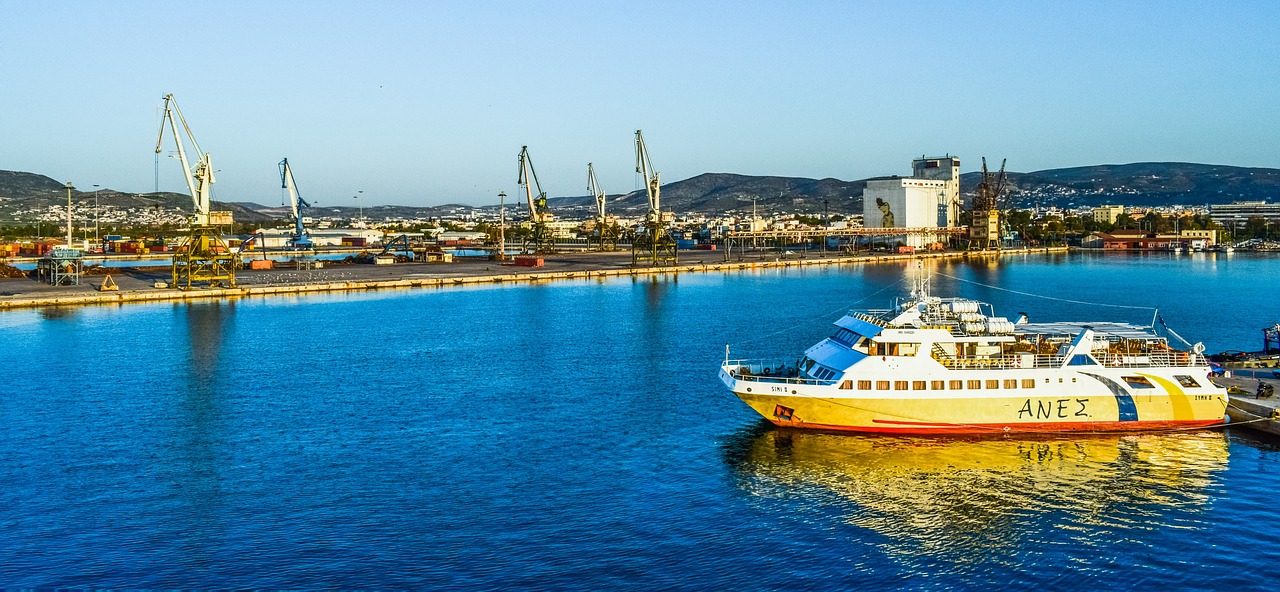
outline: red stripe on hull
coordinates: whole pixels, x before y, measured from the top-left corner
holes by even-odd
[[[919,435],[956,434],[970,435],[977,434],[1060,433],[1087,432],[1132,432],[1165,430],[1179,428],[1200,428],[1223,425],[1222,420],[1165,421],[1085,422],[1002,424],[958,424],[911,422],[881,422],[896,425],[852,426],[830,425],[770,419],[773,424],[780,427],[877,434]]]

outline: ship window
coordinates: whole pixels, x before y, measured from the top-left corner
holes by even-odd
[[[871,390],[871,380],[858,380],[857,386],[859,390]]]
[[[1096,362],[1087,355],[1083,354],[1075,354],[1068,365],[1074,366],[1089,365],[1096,365]]]
[[[943,390],[945,387],[945,381],[941,380],[934,380],[930,382],[930,386],[931,390]]]
[[[926,381],[921,380],[919,381],[912,381],[912,390],[926,390]]]
[[[853,381],[849,380],[844,380],[840,385],[839,389],[850,390],[853,388]]]
[[[806,358],[804,362],[804,368],[806,372],[810,371],[817,362],[815,360]]]
[[[1198,388],[1201,386],[1191,376],[1181,375],[1175,375],[1175,379],[1178,381],[1181,386],[1188,388]]]
[[[886,380],[880,380],[876,382],[876,390],[889,390],[890,386],[890,382]]]
[[[981,380],[967,380],[967,389],[982,389],[982,384]]]
[[[831,338],[835,340],[847,345],[852,345],[858,342],[859,336],[848,329],[840,328]]]
[[[1146,377],[1136,376],[1123,376],[1122,378],[1131,388],[1148,389],[1154,388],[1154,386]]]
[[[819,365],[809,374],[820,380],[827,380],[832,378],[838,374],[838,372],[830,368],[820,365]]]
[[[949,389],[960,390],[964,388],[962,380],[949,380]]]
[[[999,389],[999,380],[990,379],[986,381],[986,389]]]
[[[919,343],[902,343],[898,345],[898,353],[895,355],[904,356],[914,356],[918,353],[920,345]]]
[[[1035,388],[1035,379],[1022,379],[1022,388],[1026,389]]]
[[[908,381],[894,381],[894,390],[908,390]]]
[[[1003,388],[1008,389],[1018,389],[1018,383],[1017,379],[1005,379],[1003,382]]]

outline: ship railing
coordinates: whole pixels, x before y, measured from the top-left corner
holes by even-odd
[[[1177,350],[1162,350],[1135,354],[1119,354],[1094,352],[1093,355],[1103,366],[1112,367],[1201,367],[1209,365],[1207,358],[1202,354]]]
[[[1064,361],[1064,356],[1048,355],[1041,355],[1029,353],[1023,354],[1013,354],[997,356],[957,357],[945,355],[935,351],[933,355],[934,359],[949,369],[960,370],[1016,369],[1025,368],[1056,368],[1061,367]]]
[[[1024,354],[1010,354],[999,356],[959,357],[950,356],[936,346],[932,353],[932,357],[947,368],[959,370],[1011,369],[1022,368],[1058,368],[1064,365],[1065,357],[1056,355]],[[1174,350],[1167,350],[1138,354],[1113,354],[1098,352],[1093,353],[1094,358],[1102,365],[1108,367],[1139,368],[1146,367],[1202,367],[1208,365],[1208,360],[1203,354]]]
[[[756,360],[728,360],[722,364],[722,369],[736,380],[791,384],[826,385],[834,384],[839,381],[830,379],[822,380],[803,375],[793,361],[754,359]]]

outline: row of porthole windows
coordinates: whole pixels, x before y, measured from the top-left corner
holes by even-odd
[[[912,381],[902,380],[891,381],[887,380],[856,380],[856,389],[862,390],[879,390],[947,390],[1014,389],[1031,389],[1036,387],[1036,379],[971,379],[967,380],[916,380]],[[852,389],[854,381],[846,381],[842,388]],[[1062,378],[1058,378],[1059,384],[1066,381]],[[1045,378],[1044,383],[1050,383],[1051,379]],[[1077,379],[1072,377],[1071,382],[1075,383]]]

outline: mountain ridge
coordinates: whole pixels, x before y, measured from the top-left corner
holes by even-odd
[[[1008,191],[1001,200],[1004,207],[1090,207],[1108,203],[1134,206],[1199,205],[1280,197],[1280,169],[1178,162],[1140,162],[1124,164],[1102,164],[1024,172],[1008,172]],[[757,176],[734,173],[706,173],[662,185],[662,209],[685,213],[761,212],[860,213],[867,179],[848,181],[832,178],[816,179],[799,177]],[[11,220],[16,209],[47,208],[66,199],[66,186],[53,179],[36,173],[0,170],[0,219]],[[159,207],[189,211],[190,197],[177,192],[131,193],[114,190],[82,191],[73,189],[72,198],[83,203],[88,199],[118,207]],[[480,206],[446,204],[435,206],[364,206],[365,216],[438,216],[461,210],[497,210],[497,203]],[[236,221],[263,222],[287,216],[287,208],[239,201],[215,202],[214,209],[233,210]],[[647,211],[647,198],[643,190],[609,196],[607,208],[614,213],[636,215]],[[551,197],[549,201],[552,211],[588,215],[596,209],[593,196]],[[980,171],[961,174],[961,199],[967,204],[981,179]],[[321,206],[316,212],[328,211],[351,216],[358,208]],[[520,216],[521,202],[507,204],[513,218]]]

